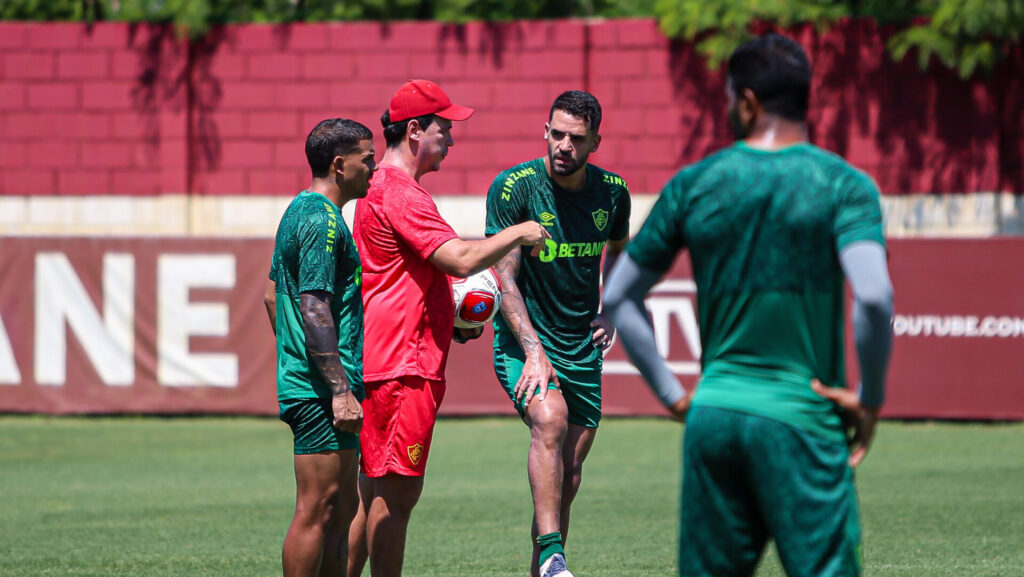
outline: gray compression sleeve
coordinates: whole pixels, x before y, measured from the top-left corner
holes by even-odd
[[[885,248],[881,244],[871,241],[853,242],[842,250],[839,256],[842,268],[851,286],[854,302],[852,315],[861,377],[861,404],[867,408],[880,408],[885,400],[885,378],[892,345],[893,291],[888,271]]]
[[[643,302],[648,292],[660,279],[661,274],[639,266],[626,252],[620,256],[604,290],[604,310],[616,328],[620,339],[628,355],[652,390],[668,408],[685,396],[686,392],[669,368],[665,360],[657,351],[654,333],[647,316]]]

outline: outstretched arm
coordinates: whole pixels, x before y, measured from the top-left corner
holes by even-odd
[[[507,228],[496,234],[481,240],[464,240],[457,238],[447,241],[435,250],[429,258],[430,262],[447,274],[461,279],[492,266],[507,253],[516,249],[521,245],[533,246],[532,255],[536,256],[550,235],[540,224],[534,221],[528,221]]]
[[[660,280],[661,273],[641,267],[626,254],[620,257],[605,287],[604,296],[605,311],[617,329],[627,354],[638,369],[648,385],[677,420],[683,420],[691,399],[668,366],[666,361],[658,352],[654,333],[647,316],[643,302],[650,289]]]
[[[350,383],[340,359],[338,347],[338,333],[330,309],[331,294],[324,291],[309,291],[300,294],[300,309],[306,341],[306,347],[313,362],[330,388],[333,395],[332,405],[334,416],[334,426],[339,430],[358,433],[362,425],[362,410],[358,400],[350,390]]]
[[[499,261],[495,268],[502,286],[501,313],[518,341],[526,357],[522,374],[514,390],[514,395],[517,401],[522,397],[524,406],[528,405],[535,392],[541,400],[545,399],[549,382],[559,385],[557,374],[547,357],[539,338],[531,322],[522,296],[518,288],[516,280],[522,257],[521,250],[513,250]]]

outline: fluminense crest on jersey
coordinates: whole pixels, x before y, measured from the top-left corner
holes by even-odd
[[[596,226],[599,230],[603,231],[607,224],[609,215],[608,211],[602,209],[598,209],[592,213],[593,219]]]

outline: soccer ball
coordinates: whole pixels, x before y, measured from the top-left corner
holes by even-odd
[[[496,273],[489,268],[466,278],[452,278],[452,288],[455,313],[454,324],[455,328],[472,329],[482,326],[493,318],[499,308],[501,299],[501,286]]]

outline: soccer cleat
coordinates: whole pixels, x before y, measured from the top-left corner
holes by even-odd
[[[540,568],[540,573],[541,577],[574,577],[567,568],[564,555],[556,553],[549,558]]]

